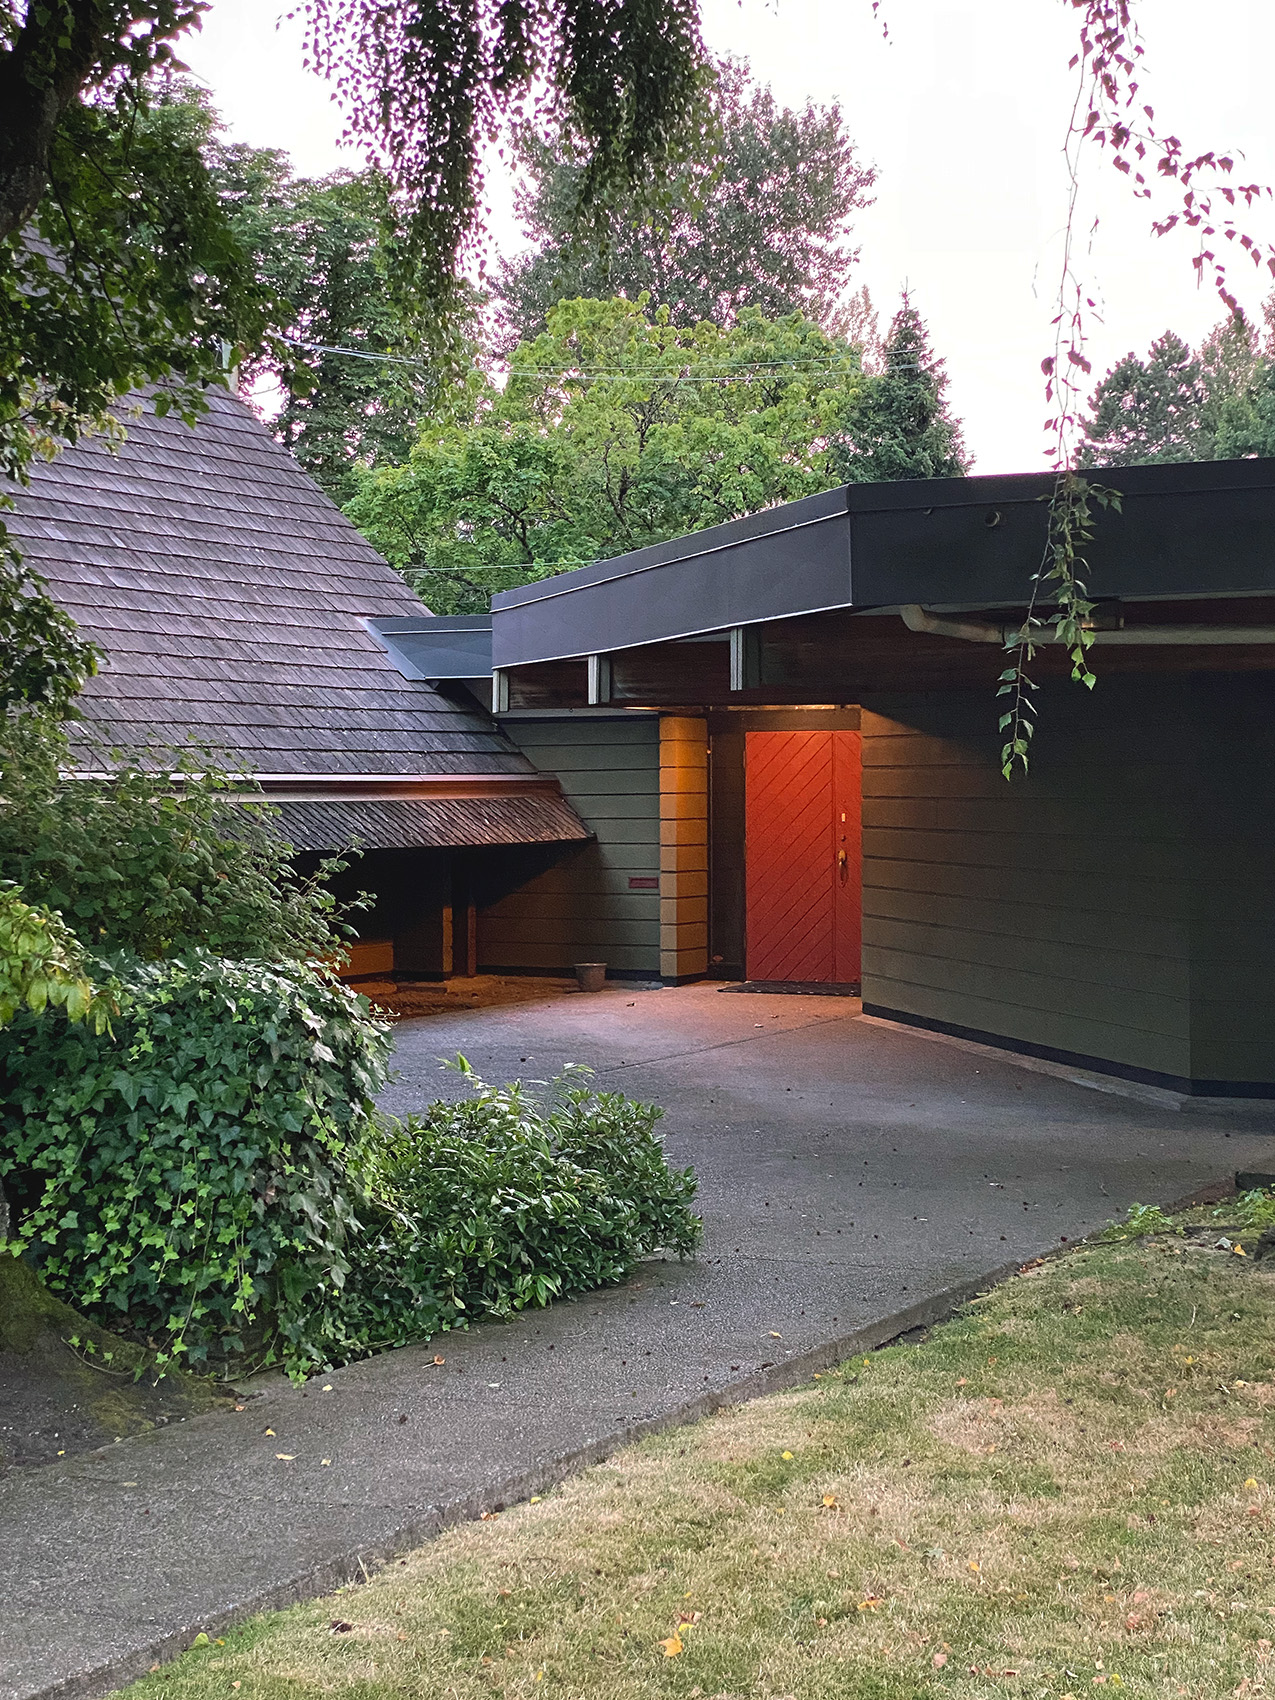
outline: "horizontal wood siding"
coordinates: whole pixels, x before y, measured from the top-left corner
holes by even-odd
[[[1194,873],[1191,918],[1192,1000],[1192,1073],[1199,1080],[1219,1082],[1275,1082],[1275,675],[1240,673],[1193,680],[1193,717],[1198,751],[1196,805],[1192,812]]]
[[[1092,695],[1073,688],[1044,688],[1031,774],[1008,785],[999,773],[995,698],[956,693],[873,700],[863,713],[864,905],[864,999],[870,1005],[1175,1078],[1191,1076],[1192,871],[1188,824],[1193,747],[1181,697],[1188,684],[1107,680]]]
[[[570,971],[575,962],[600,959],[619,974],[660,974],[660,890],[630,890],[630,878],[658,879],[660,872],[660,758],[658,721],[653,717],[624,718],[505,721],[504,730],[540,771],[557,775],[565,795],[597,840],[570,850],[527,880],[479,909],[477,950],[483,968]]]

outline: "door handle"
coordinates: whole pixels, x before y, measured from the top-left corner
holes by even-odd
[[[838,850],[837,863],[840,876],[843,881],[847,879],[848,875],[848,852],[844,849]]]

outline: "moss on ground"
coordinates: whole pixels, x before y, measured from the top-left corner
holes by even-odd
[[[288,1700],[307,1694],[361,1700],[531,1700],[544,1695],[576,1700],[990,1700],[991,1696],[1072,1697],[1101,1693],[1194,1700],[1275,1691],[1275,1267],[1171,1234],[1090,1244],[1022,1273],[916,1345],[885,1349],[814,1380],[632,1448],[534,1503],[450,1532],[356,1589],[250,1623],[128,1690],[131,1700]]]
[[[151,1429],[159,1424],[231,1404],[230,1398],[208,1381],[172,1372],[157,1382],[147,1373],[147,1352],[82,1317],[43,1285],[35,1271],[22,1260],[0,1251],[0,1466],[42,1463]]]

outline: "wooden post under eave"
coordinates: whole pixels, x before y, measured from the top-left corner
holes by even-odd
[[[660,720],[660,972],[663,979],[677,981],[704,975],[708,967],[708,726],[704,719],[667,715]]]

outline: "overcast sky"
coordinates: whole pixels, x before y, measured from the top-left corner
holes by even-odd
[[[1044,411],[1039,362],[1049,350],[1064,196],[1060,151],[1073,84],[1066,64],[1075,41],[1072,13],[1063,0],[883,0],[891,38],[885,42],[868,0],[704,0],[708,46],[745,57],[785,104],[838,101],[861,153],[880,170],[876,202],[857,225],[862,256],[855,282],[867,284],[886,320],[906,284],[929,323],[980,472],[1024,470],[1040,464]],[[1188,0],[1138,0],[1148,58],[1143,92],[1192,153],[1207,148],[1240,153],[1236,176],[1275,183],[1275,112],[1269,70],[1275,59],[1275,7],[1267,0],[1233,0],[1225,8]],[[341,120],[323,85],[302,71],[296,25],[278,24],[274,0],[214,0],[201,35],[187,39],[183,56],[212,92],[234,139],[286,149],[298,171],[315,175],[358,160],[339,147]],[[1141,351],[1168,326],[1195,341],[1221,316],[1216,296],[1195,286],[1187,238],[1154,239],[1146,211],[1102,160],[1092,155],[1086,230],[1096,212],[1100,221],[1089,260],[1103,315],[1091,352],[1099,372],[1130,348]],[[494,175],[489,187],[492,246],[506,252],[520,245],[509,186]],[[1266,291],[1256,272],[1236,259],[1231,272],[1245,305],[1256,314]],[[1268,207],[1247,217],[1255,232],[1275,236],[1275,213]]]

